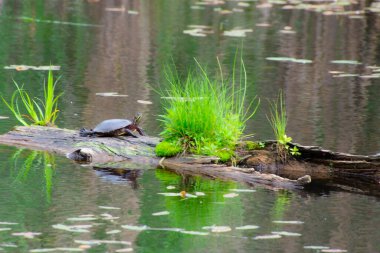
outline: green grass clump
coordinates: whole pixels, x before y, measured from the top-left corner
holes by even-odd
[[[183,151],[181,147],[173,143],[165,141],[158,143],[155,149],[156,155],[160,157],[171,157],[175,156]]]
[[[224,150],[219,150],[215,152],[215,155],[219,157],[220,159],[219,161],[223,163],[225,163],[229,161],[233,158],[234,154],[233,150],[223,149]]]
[[[236,56],[235,58],[232,76],[228,81],[224,80],[220,64],[220,74],[218,78],[212,79],[202,66],[196,61],[198,67],[196,71],[190,72],[184,80],[181,80],[177,73],[169,70],[167,72],[168,87],[164,90],[158,91],[164,99],[165,114],[160,115],[160,119],[163,123],[164,129],[160,134],[166,141],[179,144],[185,152],[197,154],[210,155],[218,155],[218,150],[225,149],[234,150],[236,144],[241,137],[245,128],[245,122],[254,115],[259,105],[259,100],[253,99],[246,108],[246,103],[245,99],[247,86],[247,77],[245,67],[243,61],[240,61],[239,78],[236,78]]]
[[[56,95],[55,92],[57,81],[54,82],[52,71],[50,69],[48,76],[48,81],[44,85],[44,101],[38,98],[32,99],[27,92],[14,81],[16,88],[9,103],[2,96],[2,100],[11,111],[19,122],[26,126],[32,125],[51,126],[55,126],[55,122],[58,116],[59,111],[57,107],[58,99],[63,93]],[[22,110],[27,112],[25,114],[21,112],[18,99],[22,99],[21,100],[24,110]]]
[[[271,102],[271,106],[270,117],[267,117],[269,121],[275,135],[277,143],[276,147],[278,156],[282,162],[286,162],[288,153],[289,151],[289,147],[288,143],[292,141],[292,138],[286,135],[287,118],[285,101],[281,90],[276,101]],[[300,155],[299,150],[290,149],[291,155]]]

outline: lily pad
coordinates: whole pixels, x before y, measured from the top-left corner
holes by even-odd
[[[287,62],[297,63],[308,64],[314,62],[311,60],[303,59],[299,59],[287,57],[267,57],[266,60],[274,61]]]
[[[144,100],[137,100],[137,102],[141,104],[145,104],[147,105],[154,104],[150,101]]]
[[[133,250],[133,248],[126,248],[122,249],[119,249],[114,252],[120,252],[118,253],[123,252],[132,252]]]
[[[101,93],[96,93],[95,95],[99,96],[108,97],[128,97],[128,95],[122,94],[118,94],[118,92],[105,92]]]
[[[202,227],[202,229],[209,230],[214,233],[222,233],[231,231],[231,227],[227,226],[218,226],[212,225],[214,226],[208,226]]]
[[[305,246],[302,248],[307,249],[320,250],[325,249],[329,249],[329,247],[323,246],[315,246],[311,245],[309,246]]]
[[[227,193],[229,194],[224,194],[223,197],[226,198],[233,198],[239,196],[239,194],[235,193]]]
[[[168,211],[160,211],[162,212],[157,212],[151,214],[154,216],[161,216],[168,215],[171,213]]]
[[[91,226],[93,225],[72,225],[70,226],[62,224],[56,224],[51,226],[53,227],[53,228],[67,231],[72,232],[83,233],[87,233],[90,231],[86,229],[93,227]]]
[[[321,252],[325,252],[328,253],[326,252],[331,253],[338,253],[347,252],[347,250],[341,249],[333,249],[329,248],[331,249],[322,249]]]
[[[114,210],[119,210],[122,209],[118,207],[106,206],[99,206],[97,207],[101,209]]]
[[[207,232],[194,231],[190,231],[182,230],[184,231],[180,231],[180,233],[187,234],[196,235],[200,235],[205,236],[210,234]]]
[[[262,235],[256,236],[252,239],[258,240],[273,239],[277,239],[281,238],[281,235],[273,234],[269,234],[271,235]]]
[[[283,236],[302,236],[300,235],[302,234],[298,233],[283,231],[274,231],[270,233]]]
[[[232,37],[246,37],[246,33],[250,32],[254,32],[253,31],[252,29],[235,29],[228,31],[224,31],[223,35],[225,36]]]
[[[252,192],[256,192],[256,190],[250,189],[230,189],[230,191],[237,192],[241,192],[242,193],[247,192],[245,193]]]
[[[29,239],[33,239],[36,236],[38,236],[42,234],[38,232],[18,232],[16,233],[12,233],[13,236],[21,236]]]
[[[121,232],[121,230],[109,230],[111,231],[107,231],[106,234],[117,234]]]
[[[361,63],[355,60],[333,60],[329,62],[332,62],[330,63],[339,64],[346,64],[357,65],[361,64]]]
[[[121,227],[128,230],[138,231],[142,231],[145,230],[150,229],[150,227],[145,225],[138,226],[134,225],[122,225]]]
[[[245,225],[243,226],[237,227],[234,229],[239,230],[248,230],[257,229],[260,227],[256,225]]]
[[[282,224],[292,224],[299,225],[304,223],[303,221],[299,221],[293,220],[295,221],[288,220],[290,221],[282,220],[275,220],[277,221],[273,221],[273,223]]]

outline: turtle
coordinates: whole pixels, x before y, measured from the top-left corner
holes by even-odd
[[[136,131],[141,135],[145,135],[142,129],[138,125],[141,119],[142,114],[137,113],[132,121],[127,119],[111,119],[105,120],[98,124],[95,128],[90,130],[83,128],[79,130],[79,135],[83,137],[91,136],[106,137],[127,136],[131,136],[135,138],[139,137],[133,132]]]

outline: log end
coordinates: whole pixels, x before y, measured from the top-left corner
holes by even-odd
[[[93,159],[92,159],[94,154],[95,154],[94,150],[93,150],[90,148],[80,148],[82,149],[78,149],[72,152],[67,154],[66,157],[72,160],[82,163],[91,163]]]

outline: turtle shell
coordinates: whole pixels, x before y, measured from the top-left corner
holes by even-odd
[[[108,133],[113,132],[120,129],[124,128],[132,124],[132,121],[131,121],[127,119],[111,119],[103,121],[96,126],[93,130],[93,132],[98,133]]]

